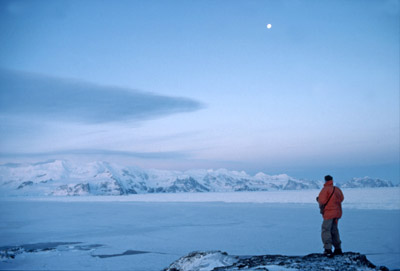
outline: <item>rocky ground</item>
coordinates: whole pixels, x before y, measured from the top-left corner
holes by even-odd
[[[369,271],[378,270],[385,271],[390,269],[383,266],[376,266],[368,260],[366,256],[359,253],[351,252],[346,252],[342,255],[329,258],[322,254],[315,253],[304,256],[266,255],[254,256],[232,256],[220,251],[208,251],[204,252],[193,252],[173,262],[169,267],[164,269],[164,271],[232,271],[236,270],[281,271],[309,270],[312,271],[325,271],[329,270],[336,271]],[[52,251],[85,251],[92,252],[103,245],[95,244],[84,244],[80,242],[54,242],[52,243],[42,243],[22,245],[13,247],[0,247],[0,261],[12,261],[16,258],[27,253],[40,253]],[[150,253],[146,251],[127,250],[123,253],[115,254],[95,254],[91,253],[91,257],[105,258]]]
[[[366,256],[359,253],[349,252],[345,252],[343,255],[332,258],[328,258],[322,254],[311,254],[304,256],[265,255],[259,256],[251,256],[247,257],[231,256],[224,252],[218,251],[211,251],[207,252],[194,252],[177,260],[163,271],[223,271],[244,270],[273,271],[277,270],[286,271],[302,270],[319,271],[335,270],[336,271],[356,271],[389,270],[388,268],[382,266],[378,267],[369,261]]]

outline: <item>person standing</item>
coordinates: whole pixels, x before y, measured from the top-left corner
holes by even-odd
[[[329,257],[333,257],[335,255],[342,255],[341,243],[338,226],[338,222],[342,215],[342,208],[341,204],[344,199],[342,191],[337,187],[333,185],[333,180],[332,176],[328,175],[325,178],[325,183],[317,198],[323,218],[323,221],[321,229],[321,236],[324,248],[324,254]],[[335,249],[332,254],[332,244]]]

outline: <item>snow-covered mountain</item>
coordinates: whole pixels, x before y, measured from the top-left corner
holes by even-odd
[[[135,167],[125,167],[105,162],[95,162],[84,164],[76,164],[61,160],[54,160],[45,162],[29,164],[8,164],[0,165],[0,194],[5,195],[98,195],[122,195],[142,193],[167,193],[190,192],[221,192],[244,191],[288,190],[309,189],[317,189],[321,187],[322,183],[316,181],[300,180],[284,174],[272,176],[262,173],[251,176],[244,172],[230,171],[225,169],[209,170],[170,171],[164,170],[146,170]]]
[[[374,179],[369,177],[364,177],[362,178],[354,178],[345,183],[341,184],[340,187],[343,188],[371,188],[388,187],[392,187],[394,186],[392,182],[385,180],[378,179]]]
[[[270,176],[261,172],[251,177],[246,172],[230,171],[225,169],[209,170],[170,171],[166,170],[146,170],[136,167],[126,167],[105,162],[93,162],[85,164],[79,164],[61,160],[52,160],[47,162],[18,164],[6,164],[0,165],[0,195],[40,196],[45,195],[57,195],[61,196],[80,195],[121,195],[151,193],[207,192],[259,191],[317,189],[322,188],[323,182],[297,179],[284,174]],[[343,188],[388,187],[394,187],[390,181],[365,177],[363,178],[355,178],[339,186]]]

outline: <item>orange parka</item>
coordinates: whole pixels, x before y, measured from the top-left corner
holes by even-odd
[[[325,206],[323,216],[324,220],[334,219],[337,218],[337,219],[341,218],[342,214],[342,209],[341,204],[344,199],[344,197],[342,192],[339,187],[335,187],[335,190],[327,205]],[[333,182],[332,180],[325,182],[324,186],[320,192],[318,198],[318,203],[321,205],[325,205],[327,202],[334,189]]]

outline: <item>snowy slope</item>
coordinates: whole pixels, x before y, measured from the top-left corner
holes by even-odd
[[[272,176],[261,173],[251,176],[244,172],[230,171],[225,169],[213,170],[190,170],[185,172],[160,170],[145,170],[135,167],[125,167],[105,162],[94,162],[82,165],[74,164],[70,162],[58,160],[50,161],[32,164],[10,164],[0,165],[0,190],[2,195],[56,195],[60,196],[71,195],[120,195],[150,193],[204,192],[260,191],[273,190],[289,190],[319,188],[321,184],[314,181],[299,180],[286,175],[280,175]]]
[[[346,188],[369,188],[388,187],[392,187],[394,186],[392,182],[385,180],[378,179],[374,179],[369,177],[365,177],[361,178],[354,178],[343,184],[339,187]]]
[[[285,174],[271,176],[263,173],[259,173],[253,176],[249,175],[245,172],[231,171],[225,169],[209,170],[170,171],[164,170],[144,170],[137,167],[126,167],[105,162],[93,162],[85,164],[75,164],[69,161],[57,160],[28,164],[8,164],[0,165],[0,194],[10,196],[37,196],[54,195],[58,196],[85,195],[121,195],[155,193],[207,192],[265,191],[316,189],[322,188],[322,182],[296,179]],[[353,187],[364,182],[356,180],[345,184],[341,187]],[[372,182],[377,181],[376,186],[382,186],[383,181],[368,179],[367,183],[372,187]]]

